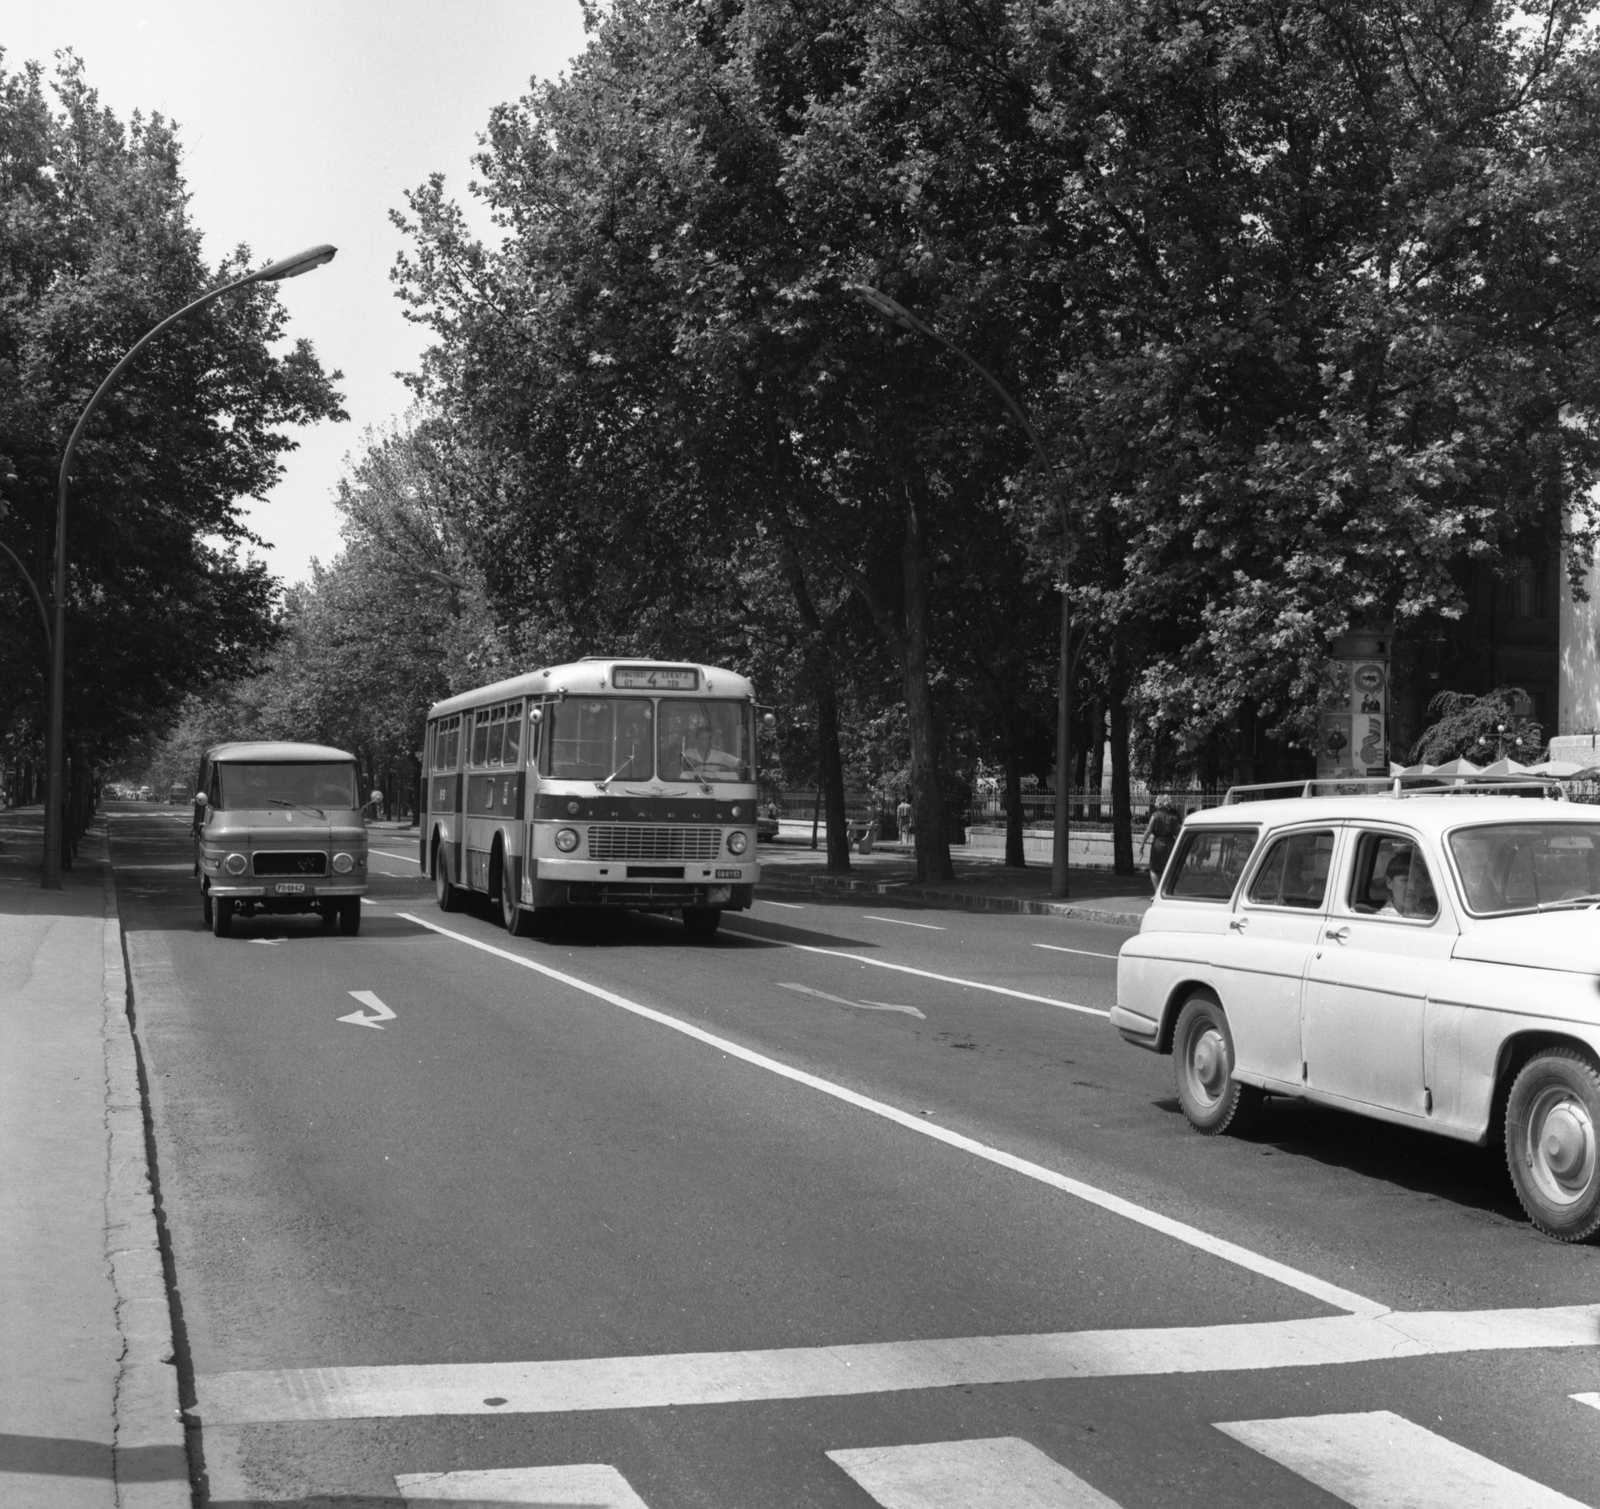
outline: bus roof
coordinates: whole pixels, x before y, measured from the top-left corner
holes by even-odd
[[[651,659],[647,657],[592,657],[527,673],[447,698],[431,706],[429,720],[512,698],[566,693],[570,695],[636,691],[665,695],[708,695],[723,699],[754,699],[754,686],[747,678],[729,669],[698,663]],[[695,688],[644,687],[616,687],[614,673],[618,668],[644,672],[697,672]]]

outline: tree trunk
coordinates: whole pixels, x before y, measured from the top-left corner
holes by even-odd
[[[821,619],[811,598],[802,563],[791,539],[784,535],[780,548],[783,566],[806,638],[804,653],[806,679],[816,705],[818,737],[818,779],[827,821],[827,871],[847,872],[850,868],[849,844],[835,677],[832,659]]]
[[[1020,741],[1017,737],[1014,720],[1006,719],[1003,724],[1005,781],[1006,831],[1004,863],[1006,867],[1026,868],[1021,784],[1022,774],[1022,759]]]
[[[1127,706],[1127,678],[1120,647],[1114,646],[1112,679],[1109,691],[1113,844],[1114,874],[1131,875],[1136,874],[1132,828],[1130,753],[1130,733]]]
[[[955,878],[945,826],[936,733],[927,658],[928,642],[927,560],[922,518],[916,498],[908,487],[902,555],[905,626],[901,657],[911,754],[912,805],[915,811],[916,879],[922,883]]]

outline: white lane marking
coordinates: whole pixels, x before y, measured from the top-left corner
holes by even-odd
[[[1359,1509],[1456,1509],[1467,1503],[1478,1509],[1586,1509],[1581,1503],[1386,1410],[1372,1412],[1219,1423],[1216,1428]]]
[[[1115,961],[1120,956],[1097,951],[1087,950],[1036,942],[1033,946],[1037,948],[1060,952],[1101,958]]]
[[[336,1019],[340,1022],[382,1030],[381,1022],[395,1019],[396,1013],[370,991],[349,991],[348,994],[359,1002],[374,1009],[374,1014],[370,1016],[358,1011]]]
[[[758,898],[760,904],[770,906],[779,907],[785,909],[806,909],[800,904],[784,903],[762,898]]]
[[[1008,1509],[1120,1509],[1112,1500],[1026,1441],[1013,1436],[831,1451],[825,1453],[884,1509],[992,1509],[999,1504]]]
[[[257,938],[250,940],[252,943],[263,946],[272,946],[281,944],[287,940],[280,938]]]
[[[649,1509],[616,1468],[603,1464],[573,1464],[565,1465],[396,1475],[395,1484],[405,1502],[422,1504],[457,1503],[479,1506],[583,1506],[587,1509]]]
[[[806,945],[734,928],[729,930],[736,935],[815,954],[845,959],[862,964],[1047,1005],[1104,1018],[1110,1014],[1108,1009],[1096,1008],[977,981],[945,975],[838,950]]]
[[[1047,1185],[1310,1296],[1337,1309],[1370,1316],[1386,1313],[1386,1306],[1071,1177],[990,1146],[828,1080],[802,1071],[658,1010],[640,1004],[527,957],[454,931],[413,914],[397,913],[399,917],[465,945],[511,962],[706,1044],[726,1054],[813,1089],[926,1136]]]
[[[196,1380],[197,1412],[208,1428],[259,1423],[436,1415],[537,1414],[848,1396],[938,1388],[1073,1379],[1204,1374],[1354,1364],[1446,1354],[1600,1345],[1600,1305],[1535,1310],[1391,1313],[1209,1326],[968,1337],[783,1349],[509,1362],[311,1368],[202,1375]]]
[[[925,1020],[924,1013],[914,1007],[867,1001],[856,1001],[832,995],[799,983],[780,982],[780,987],[847,1007],[903,1013]]]
[[[949,930],[943,926],[924,924],[901,919],[897,919],[869,914],[863,914],[865,920],[871,920],[927,930]]]
[[[374,854],[403,861],[415,865],[419,864],[418,856],[414,854],[406,855],[381,850],[369,849],[369,855]]]
[[[1568,1396],[1573,1400],[1600,1410],[1600,1392],[1592,1392],[1588,1393],[1578,1393]]]

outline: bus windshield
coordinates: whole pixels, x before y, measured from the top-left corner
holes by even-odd
[[[653,707],[650,699],[601,697],[581,698],[570,697],[550,705],[549,776],[560,779],[578,779],[604,782],[611,779],[648,780],[651,776]]]
[[[657,768],[663,781],[692,780],[706,782],[749,782],[754,780],[752,731],[748,703],[692,699],[662,699],[659,707]]]
[[[355,764],[350,762],[284,763],[280,762],[240,763],[223,762],[217,765],[220,797],[216,804],[226,810],[255,809],[280,806],[344,810],[358,809]]]

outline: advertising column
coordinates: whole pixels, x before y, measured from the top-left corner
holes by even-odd
[[[1335,686],[1319,710],[1317,757],[1319,778],[1330,779],[1388,775],[1389,636],[1385,631],[1351,635],[1335,641],[1329,667]]]

